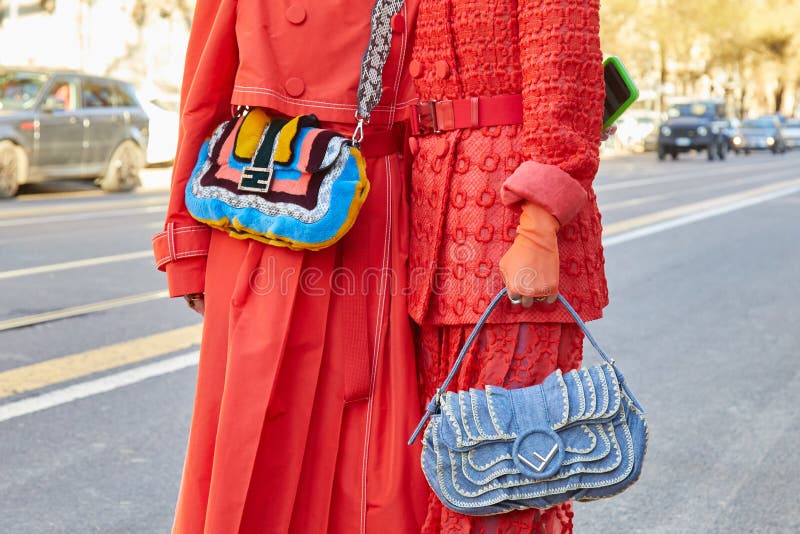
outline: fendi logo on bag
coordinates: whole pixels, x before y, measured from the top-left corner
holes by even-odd
[[[265,193],[269,190],[271,183],[273,174],[273,170],[269,168],[251,167],[247,167],[242,174],[241,179],[238,185],[238,190]]]
[[[514,448],[514,454],[522,471],[535,478],[546,478],[551,475],[553,471],[558,469],[559,462],[551,462],[560,451],[559,459],[563,454],[563,443],[556,433],[549,429],[542,429],[533,430],[517,439]]]

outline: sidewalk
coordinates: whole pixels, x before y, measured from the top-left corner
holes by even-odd
[[[170,187],[172,170],[172,166],[165,166],[161,167],[147,167],[140,172],[141,185],[136,189],[139,191],[168,191]]]

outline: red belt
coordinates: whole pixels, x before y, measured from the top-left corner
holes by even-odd
[[[403,151],[404,133],[405,126],[399,122],[390,130],[365,128],[364,137],[360,145],[361,154],[366,158],[372,158],[385,156],[394,153]]]
[[[413,135],[423,135],[459,129],[470,129],[493,126],[521,124],[523,115],[522,96],[518,94],[486,97],[474,97],[456,100],[428,101],[420,101],[412,108],[411,119],[411,130]]]

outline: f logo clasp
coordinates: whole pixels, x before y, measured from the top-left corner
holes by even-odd
[[[274,171],[270,168],[248,167],[243,172],[238,187],[239,190],[244,191],[262,193],[266,193],[270,187]]]
[[[535,479],[544,479],[549,478],[556,474],[561,467],[565,453],[563,442],[559,436],[551,428],[536,428],[520,435],[515,441],[512,454],[515,464],[522,474]]]

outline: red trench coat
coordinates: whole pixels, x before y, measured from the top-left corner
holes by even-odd
[[[356,224],[339,244],[319,252],[304,253],[231,238],[194,222],[184,207],[184,189],[201,144],[217,123],[231,116],[231,105],[263,106],[290,115],[313,113],[323,122],[345,131],[353,127],[360,60],[368,39],[372,0],[328,0],[316,3],[286,0],[198,0],[189,46],[182,93],[180,142],[173,175],[173,188],[164,231],[153,238],[158,266],[167,272],[171,296],[205,292],[206,310],[194,413],[174,528],[175,533],[417,533],[423,521],[428,490],[418,465],[419,449],[404,444],[419,415],[413,348],[405,296],[391,290],[405,286],[409,233],[405,165],[396,148],[365,155],[372,189]],[[383,99],[373,113],[371,130],[386,128],[403,118],[414,89],[405,75],[416,1],[411,0],[393,22],[392,52],[385,68]]]

